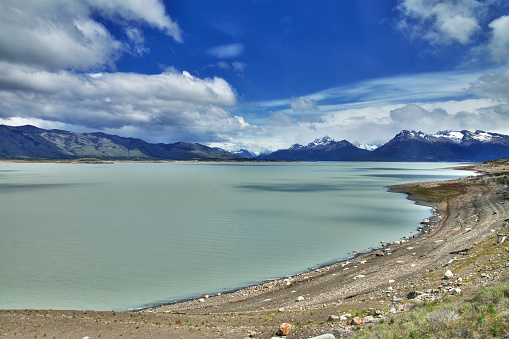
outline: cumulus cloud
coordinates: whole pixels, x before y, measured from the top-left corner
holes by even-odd
[[[481,24],[485,20],[491,5],[495,4],[498,0],[488,0],[484,1],[470,0],[453,0],[449,1],[437,0],[403,0],[398,7],[403,16],[399,26],[403,31],[407,33],[413,38],[421,38],[426,40],[433,44],[439,45],[457,43],[465,45],[471,43],[476,35],[482,31]]]
[[[133,136],[139,136],[149,141],[165,142],[182,140],[191,141],[224,141],[240,135],[253,127],[241,117],[228,112],[225,107],[236,105],[235,91],[223,78],[197,78],[186,72],[177,72],[173,67],[160,74],[143,74],[115,72],[115,63],[122,54],[130,53],[136,56],[150,52],[145,46],[144,29],[150,27],[159,30],[178,42],[182,42],[182,33],[178,25],[165,12],[164,6],[160,0],[113,0],[109,1],[91,0],[75,1],[57,0],[0,1],[0,123],[23,124],[31,123],[48,128],[65,128],[78,131],[100,130],[105,132]],[[125,35],[116,37],[101,23],[108,19]]]
[[[316,100],[310,98],[302,97],[294,97],[290,100],[290,104],[293,111],[300,112],[309,112],[318,110],[318,105]]]
[[[130,126],[137,128],[162,128],[185,129],[188,137],[196,139],[208,135],[211,139],[224,138],[227,134],[236,135],[251,127],[241,117],[235,116],[221,107],[236,105],[236,99],[234,91],[226,81],[220,78],[208,79],[195,78],[186,72],[181,73],[169,72],[152,75],[128,73],[103,73],[79,74],[68,71],[51,72],[35,70],[29,66],[15,66],[0,61],[0,118],[6,120],[17,117],[44,120],[67,124],[80,125],[92,129],[118,129]]]
[[[113,36],[104,25],[94,19],[92,13],[97,12],[106,16],[123,20],[126,27],[126,32],[130,40],[134,41],[139,54],[142,40],[140,32],[128,24],[133,21],[162,30],[177,41],[182,41],[180,30],[177,24],[166,15],[162,3],[156,0],[102,1],[90,0],[84,1],[48,0],[43,1],[35,0],[18,1],[14,0],[5,0],[0,2],[0,59],[14,63],[24,63],[50,69],[70,68],[83,71],[108,67],[114,68],[114,62],[128,49],[127,45]]]
[[[503,16],[495,20],[490,23],[489,26],[492,30],[492,36],[490,41],[489,48],[492,54],[497,60],[502,61],[509,62],[509,16]]]

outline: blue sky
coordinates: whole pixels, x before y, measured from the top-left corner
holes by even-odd
[[[414,129],[429,133],[445,130],[478,129],[509,134],[509,3],[504,0],[277,0],[218,0],[107,0],[1,0],[0,5],[0,123],[11,125],[31,124],[44,128],[57,128],[80,132],[102,131],[123,136],[139,137],[150,142],[190,141],[232,150],[244,148],[257,152],[288,147],[296,143],[305,144],[326,134],[337,140],[346,139],[357,144],[386,142],[402,129]]]

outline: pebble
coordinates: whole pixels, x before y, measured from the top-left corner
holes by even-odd
[[[444,275],[445,280],[446,279],[450,279],[454,277],[454,274],[449,270],[447,270]]]
[[[298,296],[296,300],[298,302],[303,301],[306,299],[302,296]]]
[[[366,276],[364,275],[358,275],[354,277],[353,280],[357,280],[358,279],[363,278]]]

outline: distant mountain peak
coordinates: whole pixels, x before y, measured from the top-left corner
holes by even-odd
[[[336,141],[327,135],[323,136],[325,137],[320,138],[316,138],[314,141],[314,142],[308,144],[308,146],[314,146],[327,144],[333,142],[335,142]]]

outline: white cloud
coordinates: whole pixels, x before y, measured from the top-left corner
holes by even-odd
[[[92,17],[92,11],[97,11],[106,16],[123,19],[128,36],[131,40],[136,42],[135,47],[141,48],[141,33],[128,24],[133,21],[157,28],[165,32],[176,40],[181,41],[180,28],[165,14],[163,5],[159,1],[153,0],[148,1],[136,0],[122,1],[118,0],[106,1],[91,0],[83,1],[49,0],[42,1],[36,0],[2,0],[0,4],[0,59],[14,63],[23,63],[49,69],[71,68],[82,71],[97,69],[102,69],[108,66],[114,69],[114,64],[121,54],[128,50],[128,46],[114,37],[106,28]]]
[[[509,70],[493,74],[487,74],[482,76],[472,85],[471,90],[486,96],[489,96],[495,99],[507,102],[509,102]]]
[[[216,57],[221,59],[226,58],[226,59],[235,58],[242,54],[243,53],[245,48],[243,44],[239,43],[233,43],[231,44],[223,45],[214,47],[209,49],[209,54]]]
[[[119,17],[126,20],[144,23],[165,32],[168,35],[172,37],[178,42],[182,42],[182,33],[177,23],[172,20],[169,16],[165,14],[165,9],[163,3],[159,0],[110,0],[106,1],[102,0],[85,0],[90,6],[99,11],[104,15],[113,19]]]
[[[489,48],[492,54],[497,60],[502,61],[509,62],[509,16],[503,16],[495,20],[490,23],[489,26],[492,30],[492,37],[489,46]]]
[[[421,38],[426,40],[433,44],[439,45],[457,43],[465,45],[473,42],[475,35],[482,31],[481,25],[486,16],[491,5],[497,3],[497,0],[488,0],[484,1],[470,0],[452,0],[448,1],[436,0],[403,0],[398,7],[403,16],[400,27],[403,31],[407,33],[413,38]]]
[[[14,66],[5,62],[0,62],[0,118],[6,120],[18,118],[49,121],[58,124],[75,125],[97,130],[118,130],[129,126],[138,130],[155,130],[154,135],[160,130],[163,138],[163,131],[170,131],[174,134],[166,135],[166,139],[173,139],[178,135],[186,138],[181,140],[217,140],[237,136],[252,127],[240,117],[233,115],[222,107],[236,105],[236,99],[234,91],[226,81],[220,78],[204,79],[193,77],[188,72],[178,73],[167,72],[153,75],[146,75],[130,73],[103,73],[79,74],[68,71],[53,72],[34,69],[28,66]]]
[[[290,100],[290,104],[293,111],[298,112],[309,112],[318,110],[317,101],[313,99],[304,97],[294,97]]]

